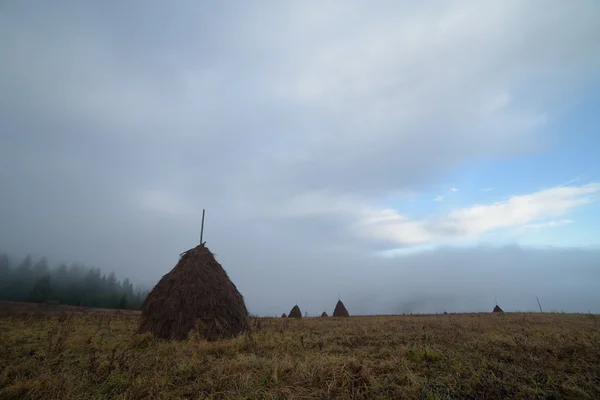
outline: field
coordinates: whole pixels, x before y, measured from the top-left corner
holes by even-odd
[[[500,399],[513,398],[536,399],[600,399],[600,317],[593,315],[547,314],[478,314],[415,316],[385,316],[337,318],[304,318],[300,320],[261,318],[252,320],[253,332],[231,340],[208,343],[192,332],[185,342],[158,342],[148,335],[135,335],[139,316],[133,313],[83,313],[43,314],[21,313],[16,315],[0,317],[0,399],[169,399],[173,398],[318,399],[388,398],[403,399]]]

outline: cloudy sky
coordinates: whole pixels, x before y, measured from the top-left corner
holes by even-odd
[[[311,315],[333,310],[339,292],[351,313],[490,311],[496,297],[504,310],[535,310],[537,295],[547,310],[600,312],[600,49],[600,2],[594,0],[566,1],[326,1],[177,1],[33,1],[0,2],[0,250],[15,254],[47,255],[51,261],[80,261],[151,286],[175,265],[179,254],[198,243],[202,207],[207,209],[205,240],[245,297],[251,313],[275,315],[288,311],[296,302]]]

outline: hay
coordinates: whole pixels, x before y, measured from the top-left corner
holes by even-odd
[[[185,252],[175,267],[160,280],[149,294],[143,305],[138,333],[151,332],[155,338],[170,340],[185,340],[192,329],[197,328],[200,335],[210,340],[232,337],[249,329],[248,312],[243,298],[220,264],[216,261],[211,251],[202,244]]]
[[[321,315],[321,317],[328,317],[328,314],[324,311]]]
[[[288,318],[302,318],[302,314],[300,309],[297,304],[291,310],[288,315]]]
[[[349,317],[349,313],[344,304],[339,299],[335,307],[333,314],[334,317]]]
[[[497,305],[496,305],[493,310],[493,312],[505,312]]]
[[[286,314],[284,312],[281,316],[281,318],[287,318]]]

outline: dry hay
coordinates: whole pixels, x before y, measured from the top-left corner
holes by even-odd
[[[284,312],[281,316],[281,318],[287,318],[286,314]]]
[[[185,340],[192,329],[197,328],[199,334],[209,340],[232,337],[249,329],[248,313],[243,297],[208,248],[203,245],[199,245],[183,254],[176,266],[159,281],[149,294],[142,307],[141,319],[138,333],[151,332],[155,338],[170,340]]]
[[[321,317],[328,317],[328,314],[324,311],[321,315]]]
[[[341,300],[338,300],[338,301],[335,307],[333,314],[334,317],[349,317],[349,313],[345,306]]]
[[[496,305],[493,310],[493,312],[502,312],[500,313],[504,312],[498,305]]]
[[[300,309],[298,305],[295,305],[291,310],[288,315],[288,318],[302,318],[302,314]]]

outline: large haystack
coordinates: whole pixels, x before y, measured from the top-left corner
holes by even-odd
[[[493,310],[493,312],[498,312],[502,313],[504,311],[497,305],[496,305]]]
[[[197,327],[200,334],[208,340],[232,337],[249,329],[248,312],[243,298],[224,270],[207,247],[200,245],[185,253],[174,268],[159,281],[149,294],[142,307],[141,321],[138,332],[151,332],[156,338],[182,340],[186,339],[190,330]]]
[[[291,310],[288,315],[288,318],[302,318],[302,314],[300,309],[297,304]]]
[[[321,317],[328,317],[328,314],[324,311],[321,315]]]
[[[339,299],[335,307],[333,314],[334,317],[349,317],[349,313],[345,306]]]

